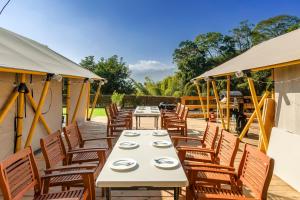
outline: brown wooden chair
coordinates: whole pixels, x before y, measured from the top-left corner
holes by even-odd
[[[165,110],[161,109],[161,127],[164,127],[164,118],[172,116],[177,116],[179,114],[181,103],[177,103],[176,108],[173,110]]]
[[[166,114],[163,116],[162,117],[162,128],[165,128],[165,126],[168,120],[174,120],[182,118],[182,116],[184,112],[185,105],[181,104],[179,108],[178,113]]]
[[[219,130],[218,126],[215,125],[211,123],[207,123],[206,129],[204,133],[203,138],[188,137],[174,136],[171,137],[174,142],[174,146],[176,146],[177,146],[178,153],[179,158],[182,164],[184,160],[191,160],[203,162],[210,162],[212,159],[212,157],[215,152],[215,145],[218,134],[218,130]],[[198,152],[194,151],[194,147],[185,145],[182,145],[178,146],[177,145],[179,141],[179,140],[192,141],[196,141],[197,143],[197,148],[201,147],[203,150],[202,152]]]
[[[124,130],[127,129],[131,129],[130,122],[128,120],[118,119],[114,119],[111,113],[112,113],[111,110],[110,106],[106,106],[108,107],[105,107],[105,111],[107,116],[107,136],[114,136],[114,133],[120,133]]]
[[[128,114],[132,115],[133,113],[134,112],[130,109],[120,109],[122,110],[118,109],[118,107],[116,103],[112,103],[112,105],[116,113],[121,114]]]
[[[17,153],[10,156],[4,160],[0,164],[0,185],[2,192],[4,200],[17,200],[22,199],[27,192],[32,191],[35,193],[33,199],[38,200],[45,200],[49,199],[53,200],[58,199],[74,199],[78,200],[91,199],[90,195],[91,185],[90,176],[94,172],[90,170],[62,171],[60,173],[48,174],[40,177],[34,156],[31,148],[29,147],[22,150]],[[64,176],[77,176],[77,175],[81,176],[84,183],[84,188],[80,189],[66,191],[53,193],[44,193],[48,190],[47,183],[53,179]]]
[[[90,162],[94,161],[98,162],[102,160],[103,160],[107,159],[102,157],[103,154],[99,154],[100,151],[105,151],[107,156],[108,154],[112,148],[112,141],[113,137],[98,138],[84,139],[83,139],[79,129],[76,122],[63,128],[64,135],[68,145],[68,149],[67,153],[73,153],[71,159],[70,157],[71,162],[75,163]],[[108,147],[108,148],[91,147],[87,147],[85,146],[85,142],[89,141],[93,141],[94,140],[103,140],[107,141]]]
[[[190,185],[187,189],[187,199],[210,199],[208,200],[217,199],[248,200],[252,199],[259,200],[266,200],[268,188],[272,177],[274,165],[274,160],[263,153],[259,151],[259,149],[246,144],[237,174],[233,171],[215,168],[215,169],[210,168],[198,167],[189,167],[189,175]],[[199,171],[215,172],[221,174],[229,174],[232,178],[231,189],[226,188],[206,186],[202,184],[198,184],[197,181],[198,177],[197,176]],[[251,191],[251,197],[246,197],[243,190],[243,186],[244,187]]]
[[[224,169],[233,171],[235,170],[234,165],[234,160],[236,156],[238,150],[239,142],[239,138],[228,132],[222,129],[221,135],[219,139],[217,148],[215,152],[212,156],[210,161],[207,160],[206,163],[202,162],[193,161],[185,160],[183,165],[186,167],[194,166],[207,168],[211,168]],[[225,184],[231,184],[231,179],[230,175],[224,174],[217,174],[213,172],[199,171],[198,176],[199,181],[207,183],[214,185]],[[194,151],[197,152],[206,152],[206,150],[202,151],[202,148],[195,148]]]
[[[45,174],[55,173],[58,171],[65,170],[63,171],[71,170],[88,169],[94,171],[94,175],[90,177],[92,177],[94,181],[99,174],[102,168],[105,163],[105,153],[106,151],[102,149],[98,150],[92,149],[98,153],[99,163],[91,163],[88,158],[87,161],[81,160],[81,164],[77,164],[71,161],[74,154],[73,152],[66,152],[64,144],[61,135],[60,131],[58,131],[44,138],[41,138],[40,141],[41,149],[45,160],[46,166]],[[83,178],[79,175],[74,175],[72,176],[64,176],[58,177],[52,180],[48,183],[49,187],[54,186],[58,186],[62,185],[64,187],[69,187],[81,185],[83,184]],[[90,189],[92,189],[91,194],[92,199],[95,199],[95,186],[93,181]]]
[[[117,107],[116,105],[112,104],[108,106],[111,108],[109,109],[111,118],[115,120],[124,121],[128,123],[129,124],[129,128],[132,129],[132,113],[122,112],[118,112]]]
[[[187,107],[185,107],[183,112],[180,118],[174,119],[170,119],[166,120],[165,124],[165,128],[167,129],[169,133],[179,133],[183,136],[187,136],[187,118],[189,110],[189,108]]]

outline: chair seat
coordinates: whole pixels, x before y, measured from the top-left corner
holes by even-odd
[[[69,186],[70,184],[74,185],[72,184],[82,184],[82,182],[83,180],[81,175],[71,175],[69,176],[63,176],[55,177],[50,179],[50,186],[54,186],[67,185]]]
[[[210,162],[208,163],[212,162],[212,157],[210,153],[202,152],[191,151],[187,151],[186,154],[186,159],[189,160],[204,162]]]
[[[38,196],[33,199],[36,200],[46,200],[53,199],[51,200],[67,198],[69,200],[80,200],[84,199],[87,195],[87,192],[83,189],[79,190],[72,190],[63,192],[55,193],[50,193]]]
[[[225,183],[229,184],[231,183],[231,179],[230,175],[226,174],[222,174],[213,172],[207,172],[200,171],[197,175],[201,182],[202,181],[212,183],[216,182],[222,184],[227,184]]]
[[[83,152],[81,153],[75,154],[72,159],[72,162],[79,163],[82,161],[82,162],[93,161],[99,161],[99,158],[97,152]]]
[[[206,187],[198,184],[195,186],[195,194],[196,198],[200,200],[204,199],[208,199],[213,200],[211,199],[226,200],[253,200],[252,198],[248,198],[243,195],[240,191],[235,191],[228,189],[219,188],[213,187]]]

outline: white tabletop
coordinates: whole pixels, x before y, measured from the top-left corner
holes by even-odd
[[[176,151],[174,147],[172,146],[168,148],[157,148],[152,146],[152,142],[156,140],[166,140],[171,141],[169,135],[163,136],[153,136],[152,133],[156,130],[125,130],[120,137],[108,158],[108,159],[96,181],[96,187],[132,187],[136,186],[145,187],[184,187],[188,185],[188,181],[184,171],[181,165],[174,169],[160,169],[156,167],[152,164],[152,159],[161,156],[165,156],[172,157],[179,160]],[[137,161],[138,165],[138,168],[132,171],[126,172],[121,172],[113,171],[110,167],[111,162],[117,159],[121,159],[124,158],[131,158]],[[119,149],[118,144],[123,141],[133,141],[139,143],[139,148],[129,150]],[[125,131],[136,132],[141,133],[140,136],[132,137],[128,137],[123,135]],[[165,131],[164,129],[159,131]]]
[[[138,106],[135,110],[134,112],[134,116],[139,117],[158,117],[160,116],[160,112],[158,106]]]

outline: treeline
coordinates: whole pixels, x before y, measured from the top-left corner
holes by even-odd
[[[102,58],[96,63],[93,56],[89,56],[82,60],[81,65],[102,76],[107,78],[109,82],[104,87],[104,93],[111,93],[115,90],[129,94],[135,93],[138,95],[151,95],[174,96],[178,97],[184,95],[197,95],[194,86],[190,81],[193,78],[246,51],[253,46],[270,39],[299,28],[300,26],[300,20],[297,16],[281,15],[261,21],[257,24],[253,24],[246,20],[239,23],[239,25],[228,32],[228,34],[224,34],[217,32],[211,32],[200,34],[192,40],[182,41],[174,51],[173,56],[173,62],[177,65],[177,70],[174,75],[169,76],[158,82],[154,82],[150,78],[146,77],[144,83],[138,83],[130,78],[130,72],[123,59],[116,56],[106,59]],[[256,86],[259,94],[266,89],[273,86],[270,80],[270,71],[257,72],[252,76],[256,82]],[[249,91],[248,87],[244,80],[238,79],[233,79],[231,86],[232,90],[238,90],[247,95]],[[225,81],[217,81],[218,90],[225,89]]]

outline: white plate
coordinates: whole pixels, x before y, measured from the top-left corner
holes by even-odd
[[[170,169],[175,168],[179,165],[179,161],[177,159],[170,157],[157,157],[159,158],[154,158],[152,161],[153,165],[159,168],[164,169]]]
[[[137,165],[137,163],[134,159],[128,158],[122,158],[115,160],[110,163],[110,167],[112,170],[121,171],[126,171],[134,169]]]
[[[169,141],[165,140],[156,140],[158,141],[153,141],[152,144],[154,147],[169,147],[173,144]]]
[[[155,136],[165,136],[169,134],[165,131],[154,131],[152,135]]]
[[[131,141],[122,141],[124,142],[120,142],[118,146],[119,148],[124,149],[133,149],[138,147],[140,145],[138,143]]]
[[[124,136],[131,137],[135,137],[140,135],[140,133],[136,132],[126,132],[125,131]]]
[[[160,113],[160,111],[156,110],[151,110],[151,113]]]

